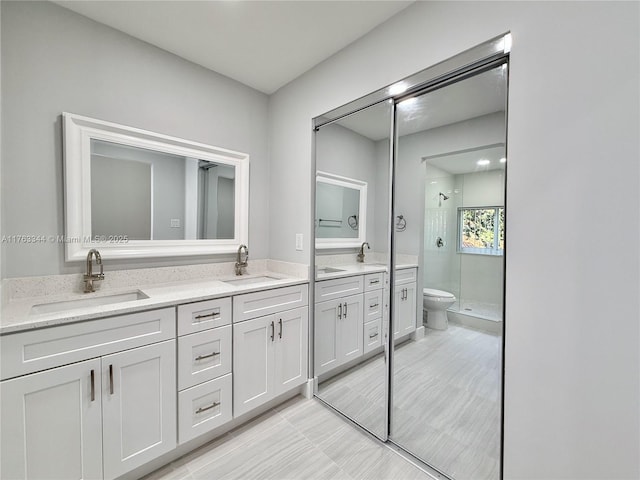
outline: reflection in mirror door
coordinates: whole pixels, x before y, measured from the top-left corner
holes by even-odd
[[[316,396],[382,439],[387,437],[387,387],[388,367],[385,340],[388,324],[389,297],[387,268],[389,263],[390,161],[391,103],[387,101],[370,107],[319,128],[315,134],[317,179],[316,200],[315,306],[314,315],[314,375],[317,379]],[[359,204],[359,212],[352,211]]]
[[[95,139],[91,139],[91,233],[93,237],[126,237],[130,240],[184,240],[207,239],[233,239],[234,232],[235,167],[219,163]]]
[[[402,214],[406,220],[406,229],[394,233],[395,259],[399,265],[405,258],[416,258],[415,297],[409,294],[412,276],[398,269],[394,281],[394,318],[396,343],[393,349],[390,436],[392,441],[444,474],[457,480],[498,480],[500,476],[502,339],[503,325],[505,181],[506,67],[506,63],[455,83],[399,102],[396,107],[394,215]],[[408,316],[425,320],[424,336],[402,334]]]

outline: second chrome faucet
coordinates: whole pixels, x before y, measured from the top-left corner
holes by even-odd
[[[357,256],[357,262],[362,263],[364,263],[365,254],[364,253],[364,248],[366,244],[368,250],[369,249],[370,249],[368,242],[363,242],[359,250],[359,252]]]
[[[248,262],[249,254],[247,246],[241,243],[237,251],[237,260],[235,266],[235,271],[236,275],[243,275],[243,268],[246,268],[248,266]],[[244,258],[243,255],[243,249],[244,251]]]

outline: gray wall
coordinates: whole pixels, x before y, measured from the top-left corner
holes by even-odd
[[[277,92],[270,100],[271,257],[307,263],[310,253],[292,251],[295,232],[310,232],[311,118],[510,30],[513,35],[510,76],[508,135],[508,193],[506,293],[505,424],[504,475],[506,479],[639,478],[639,316],[640,173],[639,168],[639,3],[633,2],[418,2]],[[601,247],[579,240],[584,232],[606,232],[607,245]],[[301,185],[285,197],[290,185]],[[610,197],[602,196],[604,184]]]
[[[267,133],[266,128],[268,100],[266,95],[51,3],[31,2],[1,2],[2,118],[2,234],[60,235],[64,233],[63,214],[62,136],[60,114],[65,111],[249,153],[251,157],[251,180],[249,245],[256,259],[269,255]],[[64,263],[63,244],[20,245],[4,243],[2,247],[2,278],[24,276],[81,272],[84,265]],[[209,262],[233,259],[233,254],[226,257],[216,257],[108,262],[107,269]]]
[[[370,247],[375,250],[375,244],[372,240],[376,222],[374,201],[377,189],[376,180],[376,167],[375,142],[368,138],[338,124],[333,124],[321,128],[316,135],[316,166],[317,170],[367,182],[367,231],[365,237],[370,243]],[[317,255],[337,253],[335,250],[328,249],[317,250]],[[347,231],[351,229],[346,225],[342,226]]]

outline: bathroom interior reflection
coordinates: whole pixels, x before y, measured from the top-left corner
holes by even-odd
[[[330,174],[341,182],[329,196],[322,180],[316,182],[315,301],[313,363],[317,397],[379,438],[395,445],[450,479],[500,479],[502,362],[505,233],[507,58],[503,58],[442,83],[436,82],[402,96],[387,99],[333,118],[331,114],[316,119],[315,152],[317,179]],[[353,201],[358,185],[366,185],[365,198]]]

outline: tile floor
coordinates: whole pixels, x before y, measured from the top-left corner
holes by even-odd
[[[334,479],[357,480],[432,480],[433,478],[345,420],[315,399],[308,400],[298,396],[147,476],[143,480],[177,480],[184,479],[247,480],[251,479],[270,480]]]

